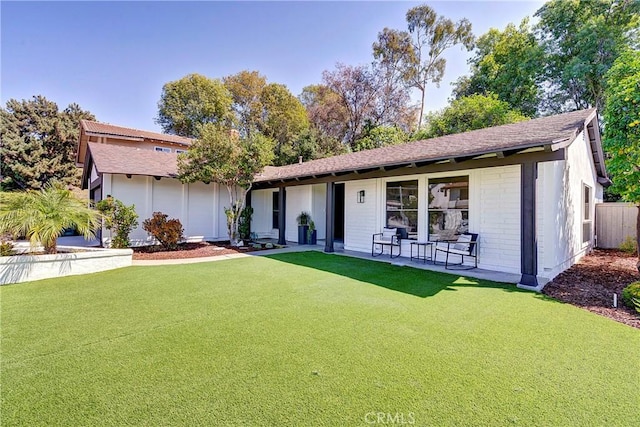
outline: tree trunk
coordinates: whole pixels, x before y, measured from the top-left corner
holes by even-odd
[[[423,117],[424,111],[425,93],[425,89],[422,89],[421,92],[421,102],[419,119],[418,124],[418,131],[421,130]]]

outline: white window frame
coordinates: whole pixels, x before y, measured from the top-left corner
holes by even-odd
[[[186,153],[187,151],[188,150],[180,149],[175,149],[175,153],[177,154]]]
[[[172,149],[168,147],[156,146],[154,146],[154,150],[157,152],[170,153],[172,152]]]

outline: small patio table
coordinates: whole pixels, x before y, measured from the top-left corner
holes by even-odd
[[[434,262],[433,257],[433,245],[437,242],[427,241],[412,241],[410,244],[410,260],[413,261],[414,259],[421,260],[425,263],[428,261]],[[430,252],[427,258],[427,247],[429,247]],[[414,246],[416,249],[416,254],[414,257]],[[422,248],[422,256],[421,253],[420,248]]]

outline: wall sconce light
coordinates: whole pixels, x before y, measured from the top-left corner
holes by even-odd
[[[365,199],[365,190],[359,190],[357,194],[357,203],[364,203]]]

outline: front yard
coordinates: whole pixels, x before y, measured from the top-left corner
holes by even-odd
[[[635,425],[640,417],[637,388],[640,383],[640,331],[589,312],[515,287],[334,255],[306,252],[246,258],[211,263],[153,267],[134,267],[93,274],[0,287],[2,336],[1,397],[1,425],[372,425],[384,420],[419,425]]]

